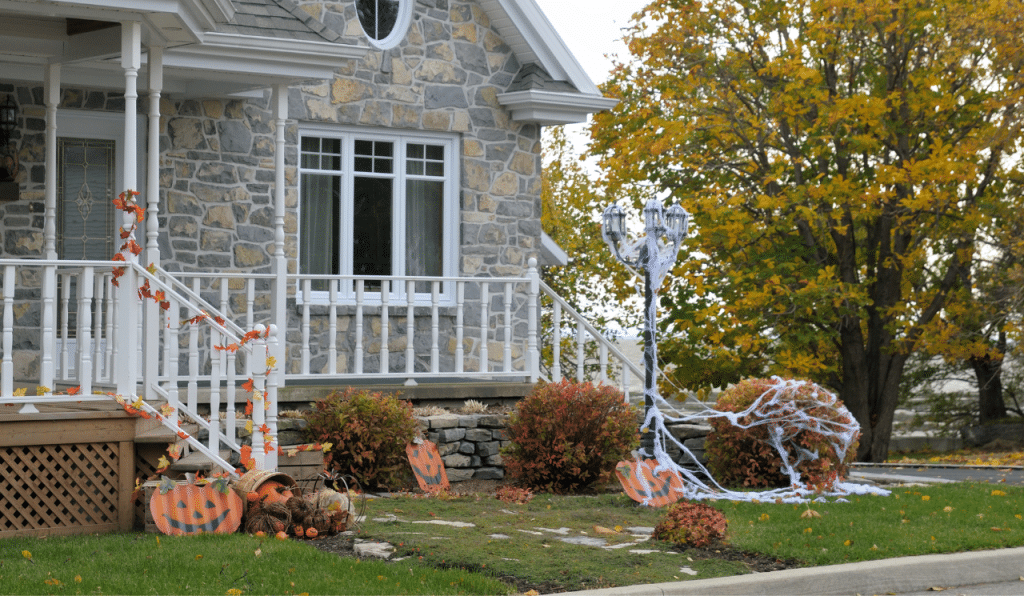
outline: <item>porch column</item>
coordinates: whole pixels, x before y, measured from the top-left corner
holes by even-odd
[[[161,265],[160,251],[158,243],[159,166],[160,162],[159,140],[160,136],[160,104],[163,75],[163,48],[150,46],[148,50],[148,75],[149,87],[147,187],[144,195],[147,202],[145,264]],[[159,306],[154,300],[144,300],[143,310],[144,314],[144,398],[151,401],[157,398],[157,384],[160,354],[158,347],[162,316]],[[176,408],[178,404],[169,404]]]
[[[288,112],[288,85],[279,84],[274,86],[271,104],[274,115],[276,130],[275,165],[274,215],[274,244],[273,269],[275,276],[272,300],[273,325],[277,326],[278,340],[273,355],[277,362],[275,373],[278,389],[285,387],[286,354],[287,320],[286,302],[287,298],[287,260],[285,254],[285,234],[284,230],[286,194],[285,155],[285,129]]]
[[[45,66],[44,101],[46,108],[44,239],[44,252],[46,260],[56,260],[58,256],[56,249],[57,166],[57,110],[60,100],[60,84],[61,64],[49,64]],[[57,271],[55,266],[46,266],[43,273],[42,284],[41,356],[40,365],[40,386],[54,387],[55,365],[54,361],[57,312]]]
[[[116,295],[118,316],[115,321],[116,329],[114,347],[116,390],[118,394],[135,399],[138,371],[138,324],[139,318],[138,279],[132,265],[138,262],[138,257],[129,253],[125,255],[128,266],[125,275],[120,278]],[[137,22],[124,20],[121,24],[122,38],[121,65],[125,72],[124,113],[124,144],[122,148],[124,169],[122,191],[137,190],[137,147],[136,128],[137,106],[137,79],[141,61],[141,25]],[[134,215],[124,212],[122,222],[122,229],[128,231],[136,223]],[[134,240],[135,236],[133,231],[125,240]]]

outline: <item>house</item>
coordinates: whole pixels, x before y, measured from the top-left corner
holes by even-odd
[[[121,471],[116,484],[131,476],[127,455],[139,431],[116,417],[124,414],[89,407],[114,395],[145,410],[172,429],[183,418],[208,428],[205,448],[215,460],[220,448],[236,449],[235,417],[247,397],[240,385],[251,377],[271,407],[253,413],[268,429],[266,451],[256,430],[253,445],[262,468],[275,466],[276,404],[287,388],[368,381],[451,388],[476,381],[532,383],[543,376],[538,309],[544,299],[558,317],[575,313],[548,291],[537,276],[538,262],[561,251],[540,230],[540,139],[542,126],[581,121],[616,102],[601,96],[533,0],[0,0],[0,227],[3,300],[0,344],[0,422],[8,429],[8,460],[18,460],[28,475],[36,455],[10,456],[10,448],[38,441],[112,445],[80,457]],[[136,228],[135,216],[112,200],[132,189],[145,216]],[[66,435],[45,425],[68,420],[93,420]],[[223,412],[223,430],[202,412]],[[597,331],[576,319],[579,338]],[[563,337],[552,340],[556,363]]]

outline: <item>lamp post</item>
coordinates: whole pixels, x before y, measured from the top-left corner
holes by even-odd
[[[634,241],[628,240],[625,228],[625,214],[620,206],[613,204],[606,208],[603,214],[602,236],[618,260],[629,267],[643,272],[644,280],[644,308],[645,314],[643,335],[645,375],[644,396],[644,426],[650,430],[641,436],[641,454],[645,457],[653,457],[654,447],[654,436],[650,429],[650,412],[654,405],[657,392],[655,381],[655,368],[657,360],[657,350],[655,337],[656,321],[656,295],[666,275],[676,261],[680,246],[688,231],[689,215],[681,206],[674,205],[666,209],[660,200],[650,198],[643,209],[645,228],[644,235]]]

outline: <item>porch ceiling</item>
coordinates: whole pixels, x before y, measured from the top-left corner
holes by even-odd
[[[149,47],[164,47],[164,94],[180,98],[231,96],[277,84],[313,79],[329,79],[345,58],[361,58],[368,49],[345,44],[307,39],[286,39],[216,32],[216,27],[230,17],[225,11],[210,11],[209,6],[232,5],[226,0],[111,0],[95,2],[63,2],[0,0],[0,71],[4,80],[40,83],[44,80],[44,66],[49,63],[62,63],[61,84],[101,89],[123,89],[125,72],[121,69],[121,21],[141,22],[143,52]],[[147,91],[147,77],[139,76],[139,91]]]

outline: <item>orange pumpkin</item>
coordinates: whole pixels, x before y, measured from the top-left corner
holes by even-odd
[[[275,536],[277,540],[285,540],[289,539],[287,533],[282,530],[282,531],[277,532]]]
[[[294,496],[290,487],[273,480],[268,480],[260,485],[256,490],[256,492],[260,498],[266,496],[266,503],[274,503],[278,502],[283,504],[290,498]]]
[[[305,533],[306,538],[313,539],[317,537],[319,532],[315,527],[307,527]]]
[[[412,468],[421,489],[426,492],[436,492],[448,490],[450,485],[445,469],[444,464],[434,443],[430,441],[424,441],[418,445],[410,443],[405,449]]]
[[[661,507],[675,502],[681,498],[684,492],[683,481],[679,473],[673,470],[662,470],[658,475],[654,475],[653,471],[658,465],[657,460],[647,459],[639,462],[633,461],[623,461],[618,463],[616,467],[616,475],[626,494],[635,501],[655,507]]]
[[[177,484],[165,478],[158,491],[154,492],[150,500],[150,509],[157,528],[165,534],[172,535],[194,534],[203,532],[214,533],[231,533],[236,531],[240,525],[243,511],[242,499],[228,487],[225,479],[203,484]]]

